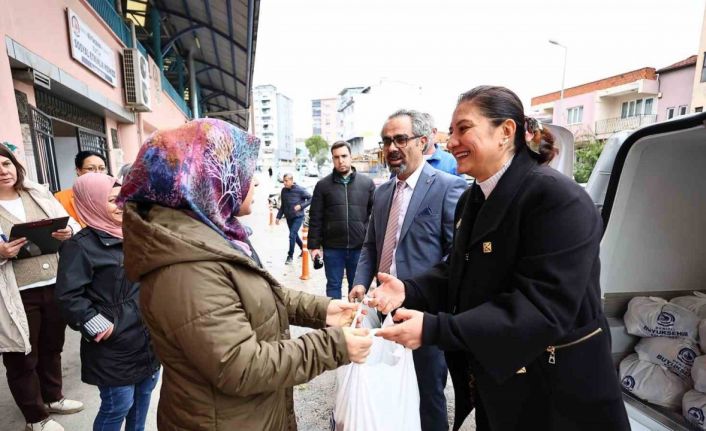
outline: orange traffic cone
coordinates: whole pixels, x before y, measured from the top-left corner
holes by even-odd
[[[308,280],[310,278],[309,263],[309,255],[307,246],[308,232],[308,227],[304,226],[302,230],[302,243],[303,241],[302,250],[302,273],[300,279],[304,280]]]

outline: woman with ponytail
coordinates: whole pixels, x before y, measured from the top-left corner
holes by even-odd
[[[383,273],[377,276],[381,284],[371,295],[371,303],[385,314],[403,305],[394,315],[399,324],[379,331],[377,335],[415,349],[421,345],[435,345],[444,350],[456,393],[455,431],[475,406],[477,430],[630,430],[612,358],[609,328],[601,306],[599,247],[603,223],[589,196],[575,182],[546,165],[556,153],[550,139],[537,128],[531,130],[533,138],[539,130],[539,146],[527,142],[522,102],[513,92],[503,87],[479,86],[461,95],[453,115],[447,148],[458,161],[458,172],[474,176],[475,182],[461,197],[456,207],[454,245],[447,259],[423,275],[402,281]]]

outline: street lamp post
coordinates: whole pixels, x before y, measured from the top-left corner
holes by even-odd
[[[550,44],[556,45],[563,48],[565,52],[564,53],[564,59],[562,77],[559,106],[560,110],[560,119],[563,113],[563,106],[564,90],[565,80],[566,68],[568,52],[568,48],[557,41],[552,39],[548,41]]]

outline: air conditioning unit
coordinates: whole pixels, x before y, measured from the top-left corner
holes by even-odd
[[[147,58],[135,48],[127,48],[123,50],[123,59],[124,81],[126,100],[126,105],[137,111],[146,112],[151,110],[150,80],[149,75],[149,70]]]

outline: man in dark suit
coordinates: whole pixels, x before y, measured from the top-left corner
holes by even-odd
[[[377,272],[389,273],[403,279],[423,273],[440,261],[448,253],[453,241],[453,217],[457,201],[466,187],[465,180],[437,170],[424,162],[423,151],[433,130],[426,114],[412,110],[400,110],[391,115],[384,124],[381,135],[381,145],[387,163],[394,177],[379,187],[375,192],[372,211],[354,281],[351,299],[362,298]],[[442,352],[433,345],[414,350],[414,360],[420,394],[420,417],[423,431],[448,430],[448,424],[444,391],[447,377],[447,369]]]

